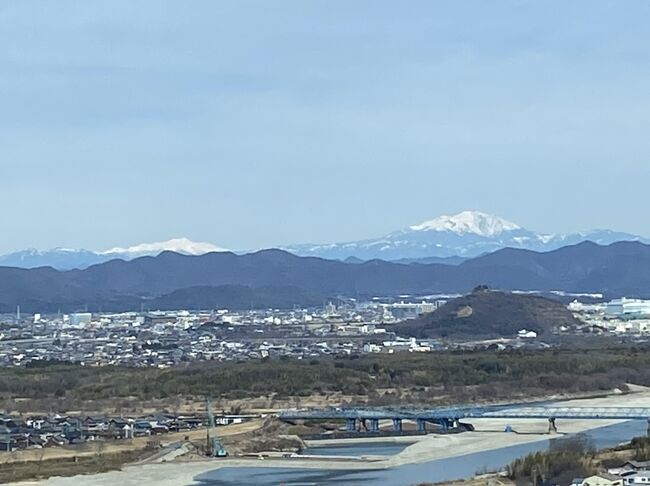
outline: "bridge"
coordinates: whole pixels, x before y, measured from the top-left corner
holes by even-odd
[[[287,410],[280,412],[279,418],[284,421],[307,420],[345,420],[347,432],[356,432],[358,423],[362,424],[371,432],[379,432],[379,420],[392,420],[393,432],[401,432],[403,420],[415,421],[418,432],[426,432],[428,423],[435,424],[444,430],[460,426],[460,420],[470,418],[521,419],[546,419],[549,423],[549,431],[557,431],[555,424],[557,419],[630,420],[647,420],[650,428],[650,407],[569,407],[537,406],[510,406],[461,406],[421,409],[408,407],[386,408],[336,408]]]

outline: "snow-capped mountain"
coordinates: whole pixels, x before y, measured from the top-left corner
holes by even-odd
[[[477,211],[466,211],[450,216],[442,216],[389,233],[383,237],[351,242],[324,244],[300,244],[280,248],[301,256],[312,256],[356,262],[374,259],[409,262],[458,264],[467,259],[509,247],[541,251],[549,251],[587,241],[605,245],[620,241],[639,241],[650,244],[649,239],[635,235],[607,230],[597,230],[579,233],[563,234],[545,234],[531,231],[503,218]],[[61,248],[44,251],[29,249],[0,257],[0,265],[27,268],[49,266],[62,270],[82,268],[114,259],[130,260],[141,256],[155,256],[166,250],[188,255],[199,255],[227,250],[209,243],[199,243],[183,238],[176,238],[164,242],[148,243],[125,247],[117,247],[101,251],[80,250]]]
[[[494,237],[500,235],[505,232],[520,230],[521,228],[516,224],[496,216],[491,215],[476,211],[465,211],[453,216],[441,216],[431,220],[409,227],[410,232],[429,231],[450,232],[461,235],[469,233],[486,237]]]
[[[7,266],[23,268],[34,268],[48,266],[61,270],[80,269],[86,268],[92,265],[116,259],[129,260],[144,256],[155,256],[165,251],[171,251],[187,255],[202,255],[207,253],[229,251],[210,243],[194,242],[186,238],[175,238],[164,242],[146,243],[124,248],[117,247],[102,251],[95,251],[80,249],[56,248],[49,250],[28,249],[0,256],[0,266]]]
[[[192,241],[186,238],[175,238],[164,242],[146,243],[124,248],[118,247],[96,253],[103,255],[124,255],[139,256],[156,255],[164,251],[172,251],[178,253],[189,255],[202,255],[207,253],[228,251],[225,249],[209,243]]]
[[[650,242],[640,236],[607,230],[597,230],[581,233],[559,235],[538,233],[524,228],[508,220],[478,211],[465,211],[452,216],[441,216],[391,233],[379,238],[350,242],[327,244],[304,244],[283,248],[298,255],[344,260],[351,257],[362,259],[409,260],[456,257],[471,258],[507,247],[519,248],[540,251],[548,251],[589,240],[604,245],[619,241],[633,240]]]

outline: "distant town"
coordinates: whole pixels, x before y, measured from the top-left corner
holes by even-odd
[[[230,311],[226,310],[202,311],[131,312],[114,314],[97,314],[86,312],[56,315],[4,316],[0,322],[0,366],[19,366],[54,361],[72,362],[90,366],[116,365],[123,366],[169,367],[180,363],[206,360],[233,361],[285,356],[303,359],[325,355],[346,355],[365,352],[430,351],[441,348],[441,343],[431,341],[423,342],[397,337],[390,329],[392,324],[433,311],[447,301],[442,297],[416,303],[404,302],[391,303],[371,302],[359,304],[349,300],[338,304],[328,303],[320,309]]]
[[[487,340],[418,339],[408,336],[399,336],[392,330],[394,324],[430,313],[444,305],[453,295],[437,295],[416,300],[402,299],[375,299],[369,302],[357,302],[351,298],[312,309],[231,311],[226,309],[210,311],[154,311],[150,312],[45,314],[21,315],[19,308],[15,315],[0,316],[0,366],[31,366],[52,362],[66,362],[92,366],[170,367],[182,363],[211,360],[222,361],[252,360],[279,357],[306,359],[327,355],[347,355],[369,353],[430,352],[454,348],[509,347],[543,348],[553,346],[553,341],[523,327],[516,335]],[[619,336],[644,341],[650,333],[650,301],[623,298],[604,303],[584,303],[576,299],[567,306],[581,325],[555,329],[554,334],[589,334]]]

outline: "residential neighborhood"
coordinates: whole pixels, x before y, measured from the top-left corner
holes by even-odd
[[[21,450],[80,445],[89,442],[100,442],[147,437],[154,437],[175,432],[183,432],[206,428],[208,421],[207,415],[178,415],[161,412],[139,417],[132,416],[82,415],[74,415],[54,414],[42,416],[36,415],[23,416],[0,414],[0,451],[9,452]],[[236,415],[223,413],[215,417],[214,422],[217,427],[240,423],[260,416],[258,415]]]

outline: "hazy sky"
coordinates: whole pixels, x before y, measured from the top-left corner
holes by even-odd
[[[101,248],[184,236],[238,249],[287,243],[337,241],[376,236],[438,215],[472,208],[494,213],[539,231],[567,231],[604,227],[650,235],[650,1],[633,1],[490,1],[218,0],[196,1],[58,1],[3,0],[0,9],[0,250],[59,246]]]

